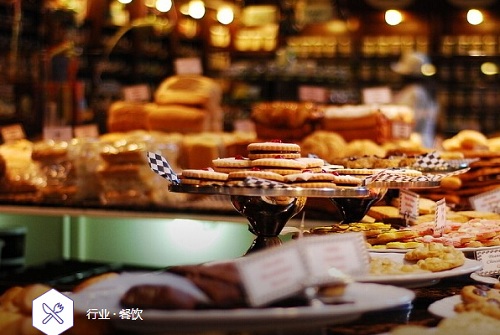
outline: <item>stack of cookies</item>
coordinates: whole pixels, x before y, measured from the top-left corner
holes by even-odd
[[[500,153],[491,151],[463,151],[462,153],[465,159],[476,159],[469,164],[470,170],[462,174],[454,176],[450,176],[443,178],[439,189],[427,190],[418,191],[419,193],[434,200],[445,198],[446,202],[458,209],[471,209],[470,198],[485,192],[494,191],[500,187]]]

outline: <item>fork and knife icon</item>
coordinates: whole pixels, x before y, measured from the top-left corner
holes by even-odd
[[[51,319],[55,319],[59,324],[64,324],[64,320],[57,314],[63,311],[64,307],[61,303],[56,303],[53,308],[51,308],[45,303],[43,303],[42,307],[44,311],[47,315],[42,322],[43,324],[47,324]]]

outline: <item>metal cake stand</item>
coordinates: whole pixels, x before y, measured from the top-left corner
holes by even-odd
[[[342,223],[348,223],[357,222],[365,216],[370,207],[384,196],[389,188],[426,188],[439,186],[439,182],[375,182],[367,186],[351,187],[313,188],[291,187],[266,188],[229,186],[215,186],[171,184],[168,189],[172,192],[183,193],[228,195],[235,210],[247,219],[249,224],[249,229],[256,237],[246,253],[274,246],[281,245],[280,233],[287,222],[304,208],[308,197],[327,198],[338,208],[343,218]]]

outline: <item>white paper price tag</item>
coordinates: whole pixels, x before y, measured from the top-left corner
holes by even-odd
[[[364,88],[362,91],[363,104],[386,104],[391,103],[392,99],[392,92],[390,88],[385,86],[381,87]]]
[[[48,139],[64,141],[68,141],[72,139],[73,137],[73,128],[70,126],[55,126],[51,127],[44,127],[43,132],[43,137],[44,139]]]
[[[477,274],[484,276],[500,275],[500,246],[495,248],[490,248],[486,250],[475,251],[475,258],[482,263],[483,267]]]
[[[446,225],[446,204],[445,199],[441,199],[436,202],[435,224],[435,231],[440,237],[443,233]]]
[[[203,71],[202,63],[200,58],[180,58],[175,60],[175,70],[176,74],[180,75],[185,74],[197,74],[202,75]]]
[[[300,102],[301,101],[306,101],[322,103],[326,103],[327,99],[327,91],[326,89],[322,87],[306,86],[300,86],[298,90],[298,94]]]
[[[419,203],[419,196],[417,193],[404,189],[400,189],[400,200],[399,213],[411,222],[414,222],[418,216],[419,211],[418,207]]]
[[[393,120],[391,129],[392,131],[392,138],[395,139],[408,139],[411,135],[413,128],[411,124],[403,122],[398,121],[394,121]]]
[[[365,274],[368,270],[369,262],[369,257],[363,233],[347,233],[345,234],[334,234],[322,236],[310,237],[298,240],[304,258],[304,262],[307,266],[308,270],[308,285],[314,285],[337,282],[344,276],[348,274],[353,276]]]
[[[296,243],[291,242],[285,245],[248,255],[239,259],[235,263],[239,271],[247,296],[248,301],[251,306],[261,306],[288,296],[295,294],[304,288],[304,284],[308,275],[307,270]]]
[[[472,207],[477,211],[489,212],[500,213],[500,188],[498,188],[493,190],[479,194],[470,198],[469,199]]]
[[[4,142],[14,141],[22,139],[25,139],[26,137],[24,130],[21,124],[12,124],[14,125],[5,126],[1,128],[1,134]]]
[[[151,99],[151,95],[150,88],[146,85],[140,84],[142,85],[127,86],[122,89],[123,95],[125,101],[136,102],[146,102],[150,100]]]
[[[89,125],[85,125],[75,126],[74,131],[74,136],[77,138],[96,138],[99,136],[99,132],[98,127],[96,124],[87,124]]]

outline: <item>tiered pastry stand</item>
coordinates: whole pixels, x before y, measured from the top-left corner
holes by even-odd
[[[430,187],[438,186],[439,183],[422,182],[416,183],[383,183],[375,182],[366,187],[305,188],[297,187],[271,188],[214,186],[206,186],[171,184],[169,190],[173,192],[184,193],[229,195],[233,208],[248,220],[250,231],[256,236],[247,253],[269,247],[280,245],[281,241],[279,235],[283,228],[290,219],[302,210],[308,197],[314,197],[329,198],[340,211],[343,217],[343,223],[350,223],[360,221],[371,206],[383,197],[389,188],[407,188]]]

